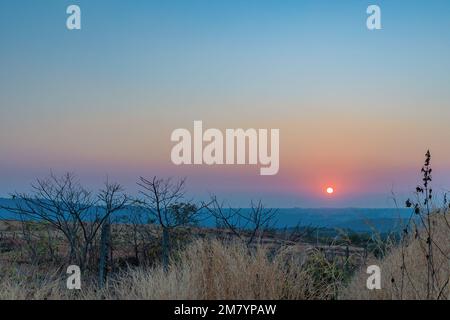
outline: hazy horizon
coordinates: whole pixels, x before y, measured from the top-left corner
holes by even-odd
[[[450,26],[448,1],[376,1],[382,9],[382,30],[370,31],[366,28],[366,8],[372,1],[205,1],[85,1],[53,1],[42,5],[37,1],[21,0],[0,3],[0,147],[0,198],[14,191],[26,191],[33,180],[54,173],[74,172],[88,188],[97,189],[107,177],[122,184],[130,194],[136,194],[138,176],[187,177],[187,191],[195,198],[206,198],[211,192],[240,208],[260,198],[268,207],[300,208],[339,207],[394,208],[391,191],[395,193],[400,207],[415,189],[426,150],[431,149],[434,191],[438,194],[450,189],[450,150],[448,146],[450,110]],[[256,166],[175,166],[170,160],[171,132],[178,128],[193,129],[193,120],[202,120],[205,128],[275,128],[280,129],[280,169],[276,176],[260,176]],[[78,4],[82,11],[82,30],[70,31],[65,26],[67,5]],[[335,192],[329,196],[324,190],[331,185]]]

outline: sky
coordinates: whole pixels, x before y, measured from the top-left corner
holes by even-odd
[[[64,1],[0,0],[0,197],[15,191],[25,191],[35,178],[54,173],[73,172],[90,188],[97,189],[106,178],[120,182],[132,194],[136,193],[138,176],[187,177],[188,190],[195,198],[214,194],[235,206],[245,206],[252,200],[262,199],[269,207],[392,207],[392,191],[401,201],[411,193],[420,179],[420,169],[426,150],[431,149],[435,191],[446,192],[450,186],[450,1],[399,1],[204,0],[124,1],[114,0]],[[258,166],[175,166],[171,161],[171,132],[178,128],[193,129],[193,120],[202,120],[204,128],[275,128],[280,130],[280,169],[276,176],[260,176]],[[381,9],[382,30],[368,30],[366,7],[376,3]],[[68,30],[66,9],[71,3],[81,7],[81,30]],[[330,196],[324,191],[331,185],[336,191]]]

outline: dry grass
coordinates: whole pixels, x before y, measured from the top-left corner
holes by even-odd
[[[0,280],[0,299],[166,299],[330,299],[335,293],[335,287],[317,277],[318,272],[315,268],[318,264],[303,264],[298,255],[288,248],[281,249],[274,254],[261,247],[249,251],[245,245],[240,243],[223,243],[215,240],[211,241],[199,240],[190,245],[187,249],[174,256],[167,272],[161,266],[149,269],[131,269],[110,280],[105,288],[100,290],[93,285],[87,285],[83,281],[81,292],[70,291],[64,288],[63,277],[47,275],[41,277],[38,272],[25,272],[21,275],[13,272],[3,272],[4,276]],[[323,258],[318,254],[315,258],[323,267]]]
[[[393,247],[383,260],[372,261],[368,264],[379,264],[382,274],[382,289],[369,291],[366,287],[367,275],[364,268],[356,274],[347,286],[343,287],[342,268],[326,260],[321,252],[312,253],[305,261],[305,256],[299,254],[295,247],[289,246],[269,250],[267,246],[259,246],[251,249],[239,242],[221,242],[217,240],[198,240],[173,256],[167,271],[160,267],[130,269],[110,277],[105,288],[99,289],[92,278],[82,277],[82,291],[70,291],[65,288],[66,275],[61,271],[48,272],[41,268],[12,263],[0,265],[0,299],[214,299],[325,299],[336,298],[338,294],[340,299],[425,299],[427,290],[427,260],[423,241],[418,240],[412,234],[404,247]],[[442,216],[433,218],[433,238],[435,242],[433,258],[436,275],[436,287],[431,298],[450,299],[449,285],[445,286],[450,276],[450,231]]]
[[[22,268],[14,266],[9,267],[1,266],[0,270],[1,274],[0,279],[0,300],[27,300],[31,299],[36,300],[67,298],[70,298],[71,293],[64,289],[64,284],[62,280],[58,280],[58,278],[55,274],[45,273],[41,273],[33,268]]]
[[[423,240],[417,239],[411,234],[406,246],[393,248],[388,256],[384,259],[380,261],[373,261],[368,264],[374,264],[380,266],[382,279],[382,289],[378,290],[368,290],[366,287],[366,281],[368,276],[365,272],[365,268],[358,274],[354,278],[350,284],[342,293],[341,297],[347,299],[426,299],[427,289],[427,262],[425,245]],[[448,257],[450,256],[450,230],[443,216],[435,215],[432,220],[433,224],[433,233],[432,238],[434,242],[433,249],[433,262],[436,278],[433,293],[429,298],[432,299],[450,299],[450,290],[448,282],[450,278],[450,261]]]
[[[260,247],[250,253],[244,245],[236,243],[226,245],[217,241],[198,241],[181,253],[166,272],[161,268],[156,268],[148,272],[141,270],[132,271],[111,285],[112,289],[106,292],[113,293],[113,298],[126,299],[312,299],[327,298],[331,293],[313,281],[311,268],[302,268],[300,261],[286,249],[279,251],[271,258],[266,250]]]

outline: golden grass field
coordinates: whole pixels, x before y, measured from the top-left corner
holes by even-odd
[[[160,265],[125,268],[109,276],[106,285],[101,289],[97,286],[94,275],[82,275],[82,290],[67,290],[65,281],[67,277],[63,268],[52,268],[47,264],[35,265],[26,263],[20,255],[14,255],[10,252],[2,252],[0,263],[0,299],[259,299],[425,299],[427,280],[427,263],[422,242],[411,236],[405,245],[390,248],[388,255],[380,260],[370,257],[353,272],[350,279],[345,279],[340,269],[345,267],[328,261],[321,250],[311,247],[280,244],[274,248],[266,244],[258,245],[250,249],[244,243],[237,241],[223,241],[208,237],[192,241],[183,249],[173,254],[167,271]],[[450,250],[450,230],[442,218],[433,218],[435,248],[434,258],[436,281],[433,299],[450,299],[450,291],[447,285],[450,275],[450,264],[448,257]],[[382,290],[367,290],[366,285],[367,275],[365,271],[368,264],[377,264],[382,268]]]

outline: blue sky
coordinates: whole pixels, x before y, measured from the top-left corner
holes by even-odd
[[[450,108],[450,1],[239,1],[235,0],[221,1],[101,1],[11,1],[1,0],[0,10],[0,195],[23,188],[35,177],[45,175],[49,170],[77,172],[87,184],[94,186],[107,174],[122,182],[133,192],[137,175],[187,175],[194,191],[200,194],[211,192],[220,193],[239,202],[263,196],[276,206],[386,206],[393,185],[403,194],[414,187],[423,154],[430,147],[435,156],[438,187],[445,190],[450,177],[450,152],[448,147]],[[253,176],[255,170],[211,170],[207,168],[173,168],[168,158],[171,145],[168,137],[173,129],[192,126],[192,120],[203,120],[208,126],[221,128],[248,127],[281,129],[281,174],[268,180]],[[69,4],[80,5],[82,13],[82,31],[68,31],[65,26],[67,15],[65,11]],[[382,14],[382,31],[369,31],[366,27],[366,9],[369,4],[379,4]],[[324,199],[320,194],[322,180],[342,185],[342,193],[334,199]]]

